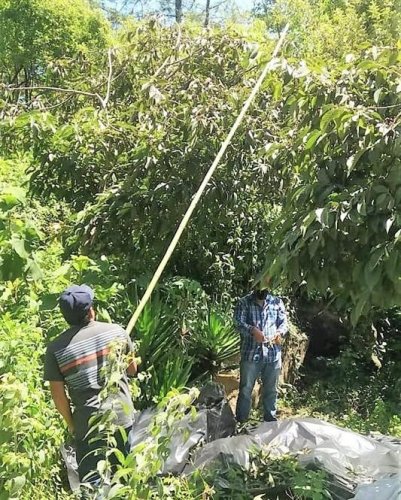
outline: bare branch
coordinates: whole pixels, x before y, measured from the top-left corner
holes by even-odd
[[[204,23],[204,27],[207,28],[209,26],[210,16],[210,1],[212,0],[206,0],[205,17]]]
[[[181,23],[183,15],[182,6],[182,0],[175,0],[175,15],[176,21],[178,24]]]
[[[89,97],[93,97],[97,99],[101,104],[102,108],[106,108],[107,105],[110,99],[111,86],[113,79],[112,53],[112,49],[108,49],[108,68],[109,68],[107,80],[107,88],[105,97],[103,98],[97,93],[83,91],[72,89],[48,86],[4,86],[5,91],[12,92],[21,91],[25,91],[25,92],[34,90],[41,91],[45,91],[65,93],[74,95],[83,95]]]
[[[40,107],[41,111],[47,111],[53,109],[54,109],[63,105],[71,100],[73,96],[71,95],[70,94],[67,98],[56,104],[48,107],[43,107],[42,105],[41,109]]]
[[[5,91],[13,92],[17,91],[26,90],[38,90],[49,91],[82,95],[89,97],[93,97],[99,100],[103,106],[103,100],[99,94],[83,91],[72,89],[68,89],[56,87],[42,86],[33,86],[23,87],[19,86],[17,87],[13,87],[5,85],[4,87]]]
[[[175,64],[176,61],[169,62],[173,59],[173,56],[171,55],[166,58],[162,64],[156,71],[151,78],[152,79],[156,78],[161,72],[164,68],[173,64]],[[179,24],[177,24],[178,31],[177,38],[174,48],[174,51],[178,54],[179,50],[181,43],[182,32]]]
[[[396,108],[401,106],[401,103],[397,103],[399,104],[388,105],[378,106],[380,105],[374,106],[367,106],[363,108],[367,109],[389,109]]]
[[[112,69],[113,71],[112,62],[112,49],[108,49],[108,60],[109,70],[107,82],[107,89],[105,98],[102,100],[102,104],[103,108],[107,108],[106,107],[110,98],[111,85],[112,79]]]
[[[216,4],[210,6],[210,10],[214,10],[217,9],[223,5],[227,3],[227,1],[226,0],[222,0],[222,1]]]

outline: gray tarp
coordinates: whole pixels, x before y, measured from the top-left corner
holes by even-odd
[[[197,414],[194,420],[189,414],[183,417],[177,425],[171,437],[170,453],[160,474],[180,474],[189,460],[191,450],[201,442],[207,442],[234,434],[236,426],[234,415],[226,399],[222,386],[214,383],[210,383],[203,387],[196,402]],[[149,427],[157,409],[151,408],[136,414],[133,426],[128,438],[131,449],[148,438],[150,434]],[[75,448],[71,445],[65,445],[60,449],[66,466],[69,482],[73,491],[79,487],[78,469],[75,454]]]
[[[225,463],[229,460],[246,467],[249,462],[249,453],[253,450],[263,449],[277,456],[289,453],[297,456],[301,465],[321,468],[329,473],[331,490],[334,498],[345,499],[353,497],[356,486],[360,484],[368,484],[389,476],[396,476],[401,470],[401,445],[395,441],[388,440],[377,440],[319,420],[310,418],[302,418],[262,424],[250,432],[248,436],[236,436],[215,441],[206,445],[195,453],[191,464],[187,464],[183,474],[188,474],[197,469],[209,466],[216,466],[216,461],[223,459]],[[397,488],[392,480],[391,487],[386,483],[376,483],[378,488],[385,489],[375,498],[389,500],[398,496],[386,496],[386,492]]]
[[[192,449],[201,442],[208,442],[234,434],[236,427],[235,419],[231,409],[225,397],[224,390],[218,384],[210,383],[201,389],[196,405],[198,410],[195,420],[189,415],[183,417],[177,425],[172,435],[170,446],[171,452],[163,467],[162,474],[181,474],[188,460]],[[148,408],[136,416],[132,431],[129,436],[130,450],[142,442],[149,436],[149,426],[157,410]]]
[[[161,473],[188,474],[200,468],[216,465],[216,461],[233,462],[247,468],[251,451],[263,449],[274,455],[291,454],[297,456],[300,464],[304,466],[324,469],[329,474],[329,489],[334,499],[342,500],[354,497],[359,500],[390,500],[401,499],[401,441],[385,436],[374,437],[364,436],[319,420],[310,418],[292,419],[269,423],[263,423],[245,435],[231,436],[235,430],[233,414],[219,391],[209,387],[203,391],[197,405],[198,413],[195,419],[185,416],[174,431],[171,443],[171,452]],[[149,424],[156,410],[146,410],[137,416],[129,437],[131,448],[143,441],[149,436]],[[63,449],[63,457],[66,463],[71,487],[76,489],[78,479],[73,448]],[[193,452],[193,448],[204,443],[204,446]]]
[[[78,469],[76,457],[76,452],[75,447],[69,444],[65,444],[61,446],[61,454],[65,464],[67,472],[68,480],[71,490],[74,491],[78,490],[80,486],[80,482],[78,474]]]
[[[184,417],[179,423],[174,432],[171,438],[170,446],[171,452],[164,464],[162,474],[169,474],[167,473],[177,474],[181,473],[188,460],[190,452],[200,441],[206,437],[207,427],[207,414],[205,410],[199,411],[195,420],[188,416]],[[133,429],[129,435],[129,439],[130,449],[132,449],[137,445],[146,440],[149,436],[149,426],[155,414],[155,410],[146,410],[140,413],[134,424]]]
[[[386,500],[401,499],[401,472],[398,474],[380,479],[370,484],[364,484],[356,487],[354,500]]]

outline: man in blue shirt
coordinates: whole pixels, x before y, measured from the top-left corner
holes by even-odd
[[[264,421],[276,421],[277,386],[281,368],[281,343],[288,330],[286,313],[283,302],[279,297],[270,294],[267,289],[263,289],[259,287],[240,299],[235,309],[234,320],[241,337],[240,385],[236,411],[237,421],[242,422],[248,419],[251,406],[252,393],[257,377],[261,378],[263,387],[262,392],[264,415]]]

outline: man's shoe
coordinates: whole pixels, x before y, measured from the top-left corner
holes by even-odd
[[[264,418],[264,422],[273,422],[277,421],[277,418],[272,416],[271,416],[267,418]]]

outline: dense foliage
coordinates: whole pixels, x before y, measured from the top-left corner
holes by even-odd
[[[401,238],[401,188],[399,92],[399,72],[400,54],[396,49],[380,52],[370,51],[360,59],[349,58],[350,62],[330,76],[325,70],[312,74],[305,65],[299,77],[287,83],[285,105],[278,105],[279,118],[288,125],[282,129],[282,138],[274,144],[278,149],[274,161],[283,164],[294,176],[284,199],[282,212],[275,235],[277,250],[270,269],[273,275],[281,268],[289,284],[305,285],[309,292],[317,290],[323,295],[327,293],[342,308],[350,311],[353,324],[357,323],[361,315],[372,311],[372,307],[385,309],[401,303],[401,264],[399,257]]]
[[[190,407],[195,393],[180,395],[177,391],[210,378],[238,351],[239,340],[231,322],[232,301],[249,289],[251,280],[262,267],[282,292],[295,297],[303,295],[336,311],[352,339],[341,357],[309,371],[297,391],[288,393],[281,411],[317,415],[361,431],[401,434],[398,394],[401,375],[398,368],[401,289],[401,269],[400,52],[397,40],[401,12],[397,1],[265,1],[256,12],[259,18],[243,26],[230,21],[206,30],[193,20],[179,26],[153,19],[139,21],[121,16],[113,26],[93,4],[85,1],[0,0],[0,428],[0,498],[69,498],[57,447],[68,437],[51,404],[48,388],[41,382],[44,346],[65,327],[57,306],[57,295],[71,282],[89,282],[95,289],[98,318],[126,324],[190,201],[271,52],[274,41],[270,34],[280,31],[289,16],[292,22],[289,42],[264,83],[263,88],[231,144],[175,252],[163,280],[135,326],[134,338],[141,361],[138,378],[132,385],[136,408],[158,404],[169,429],[162,435],[160,419],[153,423],[152,438],[123,463],[109,497],[164,498],[245,498],[273,494],[313,499],[326,497],[327,477],[319,472],[301,472],[293,459],[274,460],[264,455],[254,457],[250,471],[222,466],[214,475],[199,473],[188,479],[156,477],[167,451],[169,432]],[[363,353],[373,350],[380,373],[373,372]]]
[[[356,54],[373,45],[378,46],[392,46],[399,36],[401,24],[401,6],[399,0],[386,0],[382,1],[372,0],[326,0],[322,1],[308,0],[256,0],[255,5],[255,14],[266,22],[267,27],[278,34],[290,19],[291,25],[289,39],[292,49],[297,56],[304,57],[310,57],[334,65],[343,57],[351,53]]]
[[[71,96],[67,104],[53,113],[46,111],[19,115],[11,119],[9,130],[3,130],[4,141],[13,147],[16,133],[33,145],[34,171],[31,181],[32,192],[65,200],[76,210],[81,210],[71,243],[73,247],[100,254],[104,252],[131,256],[127,272],[134,275],[158,261],[205,170],[217,151],[228,125],[235,116],[247,88],[238,88],[238,93],[233,92],[250,63],[244,40],[221,34],[213,35],[176,31],[155,25],[133,26],[122,34],[124,45],[113,55],[113,83],[107,110],[101,110],[88,106],[79,106],[82,96]],[[191,277],[222,291],[226,283],[238,276],[243,286],[268,242],[268,235],[263,230],[270,215],[262,208],[274,201],[264,202],[258,190],[260,176],[266,177],[259,161],[246,153],[254,149],[251,138],[246,134],[238,139],[241,146],[232,148],[226,162],[206,194],[202,207],[195,216],[171,265],[173,272]],[[266,194],[271,191],[271,183],[266,183]],[[96,85],[103,78],[101,73],[94,81]],[[159,50],[153,54],[151,47],[158,45]],[[85,89],[92,83],[85,80]],[[256,115],[251,122],[260,120]]]
[[[2,83],[11,85],[16,88],[44,84],[56,86],[61,82],[66,83],[65,77],[72,58],[79,54],[87,56],[91,50],[106,47],[110,30],[108,24],[102,17],[99,11],[92,8],[87,0],[20,0],[16,2],[9,0],[0,0],[0,75]],[[31,93],[28,89],[25,93],[26,98],[30,99]]]

